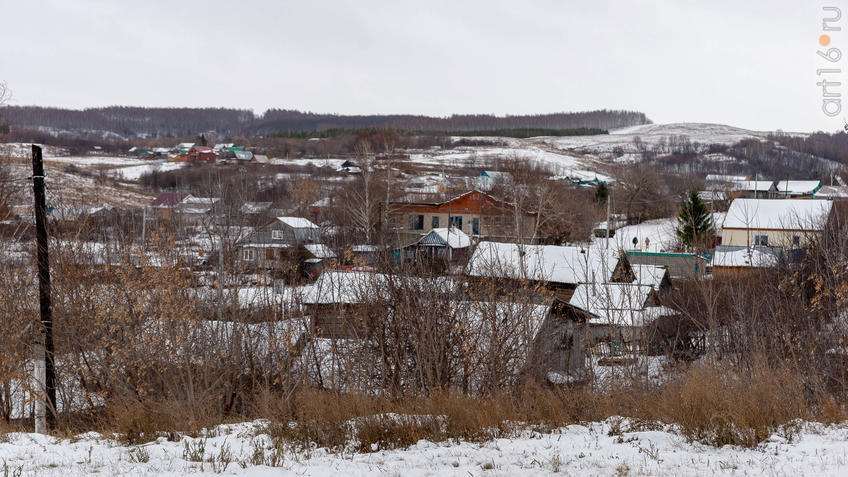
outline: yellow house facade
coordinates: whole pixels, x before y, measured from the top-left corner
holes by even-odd
[[[824,228],[831,213],[833,202],[828,200],[782,199],[735,199],[731,204],[721,229],[721,244],[727,246],[765,246],[791,249],[800,248],[808,243],[811,237],[821,233]]]

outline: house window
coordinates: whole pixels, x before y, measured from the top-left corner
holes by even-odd
[[[255,259],[255,250],[251,249],[243,249],[242,252],[242,259],[246,261],[251,261]]]
[[[759,246],[768,246],[769,242],[768,235],[754,235],[754,245]]]
[[[271,232],[271,236],[272,240],[283,240],[284,238],[284,234],[282,230],[272,230]]]
[[[432,219],[432,228],[439,228],[439,223],[440,221],[439,216],[433,216]]]
[[[422,215],[412,215],[411,218],[411,229],[416,230],[423,230],[424,226],[424,216]]]
[[[472,234],[477,235],[479,235],[479,218],[476,218],[472,219]]]
[[[801,242],[801,238],[799,235],[796,235],[792,236],[792,246],[795,248],[800,248]]]
[[[462,228],[463,220],[462,216],[450,216],[449,219],[449,225],[457,228],[461,230]]]
[[[270,248],[266,248],[268,249],[265,249],[265,259],[268,260],[274,260],[275,258],[274,249]]]

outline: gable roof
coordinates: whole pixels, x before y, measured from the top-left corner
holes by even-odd
[[[848,198],[848,186],[829,186],[825,185],[815,192],[814,197],[817,198],[824,198],[828,199],[841,198]]]
[[[645,285],[614,283],[604,283],[600,284],[579,284],[570,300],[569,304],[594,315],[588,319],[589,324],[635,327],[639,327],[661,316],[674,315],[677,311],[661,306],[649,306],[649,300],[653,292],[652,287]]]
[[[777,185],[777,192],[781,193],[798,194],[813,194],[819,190],[822,186],[821,181],[809,180],[789,180],[787,181],[780,181]]]
[[[468,264],[468,275],[473,276],[516,279],[526,279],[556,283],[571,284],[600,281],[608,282],[618,263],[618,258],[615,252],[595,247],[553,246],[541,245],[520,245],[511,243],[481,242],[476,248]]]
[[[324,244],[306,244],[304,246],[307,251],[315,257],[319,259],[328,258],[336,258],[336,254],[328,247]]]
[[[722,229],[760,229],[783,230],[822,230],[832,207],[832,202],[825,200],[791,199],[734,199],[728,211]]]
[[[369,272],[328,270],[321,274],[317,281],[305,289],[302,299],[303,304],[329,304],[333,303],[354,304],[370,301],[384,300],[390,298],[393,288],[408,285],[412,288],[427,284],[442,289],[446,292],[450,291],[454,285],[452,281],[444,277],[428,278],[395,275],[391,276],[383,274]]]
[[[769,247],[751,247],[717,246],[713,254],[711,263],[713,267],[730,267],[761,268],[774,266],[778,264],[779,260],[779,256]]]
[[[240,209],[241,213],[248,214],[258,214],[271,208],[272,202],[245,202]]]
[[[293,228],[299,228],[318,229],[319,227],[307,219],[299,217],[278,217],[275,219]]]
[[[774,182],[765,180],[746,180],[742,181],[731,181],[730,184],[732,190],[741,191],[746,191],[769,192],[774,186]]]
[[[162,193],[158,196],[154,200],[151,204],[152,207],[172,207],[180,203],[186,198],[191,195],[187,193],[183,193],[165,192],[167,193]]]

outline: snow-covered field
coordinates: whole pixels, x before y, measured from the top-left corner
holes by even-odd
[[[143,175],[153,171],[159,171],[163,172],[176,170],[184,166],[187,163],[179,162],[155,162],[152,163],[127,167],[116,169],[112,172],[124,180],[132,181],[136,181]]]
[[[87,475],[122,476],[232,475],[253,476],[295,475],[300,476],[352,475],[445,476],[575,475],[586,476],[734,476],[741,475],[848,476],[848,424],[826,426],[815,423],[799,423],[801,430],[789,440],[778,433],[756,448],[748,449],[732,446],[716,448],[688,442],[670,429],[618,433],[612,429],[630,429],[629,421],[613,418],[603,422],[569,426],[547,433],[524,431],[509,439],[498,439],[483,443],[457,442],[436,443],[421,441],[406,449],[361,453],[351,452],[331,453],[321,448],[306,452],[274,449],[260,422],[220,426],[206,438],[185,438],[175,443],[164,439],[138,446],[125,446],[92,432],[69,439],[17,433],[0,436],[0,471],[9,475],[27,475],[74,477]],[[202,447],[204,463],[197,462]]]
[[[689,141],[698,143],[702,145],[717,144],[731,145],[744,139],[765,139],[771,132],[755,131],[720,124],[698,123],[675,123],[671,124],[654,124],[635,126],[610,131],[609,135],[556,137],[535,138],[531,141],[543,143],[565,151],[586,151],[596,153],[607,153],[612,152],[614,148],[618,147],[631,152],[635,149],[633,141],[637,136],[647,144],[652,146],[671,137],[677,138],[686,137]],[[792,135],[806,135],[799,133],[792,133]]]
[[[136,158],[124,157],[102,156],[52,156],[45,159],[49,162],[55,162],[85,166],[105,165],[124,166],[142,164],[148,162]]]

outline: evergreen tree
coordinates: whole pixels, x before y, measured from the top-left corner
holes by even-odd
[[[596,188],[594,196],[596,202],[605,202],[609,195],[609,191],[607,186],[605,183],[601,182]]]
[[[698,195],[697,190],[692,190],[683,202],[678,217],[678,224],[676,232],[677,235],[685,247],[703,247],[708,239],[712,236],[714,229],[711,213]]]

